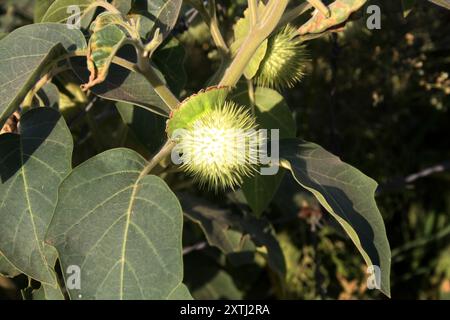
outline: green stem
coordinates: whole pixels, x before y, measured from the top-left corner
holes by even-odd
[[[180,102],[177,98],[159,77],[148,61],[142,65],[139,66],[139,70],[142,75],[147,79],[154,89],[157,94],[158,94],[168,107],[172,110],[176,109],[179,106]]]
[[[294,20],[301,15],[313,7],[312,6],[309,2],[305,2],[293,8],[285,13],[279,23],[279,26],[283,26]]]
[[[245,69],[256,51],[266,38],[267,39],[277,26],[288,4],[289,0],[270,0],[266,8],[262,19],[254,26],[250,30],[249,34],[240,48],[236,56],[226,71],[219,85],[222,86],[235,86],[241,77]]]
[[[248,87],[248,91],[249,99],[251,106],[252,114],[255,115],[255,92],[253,82],[252,80],[247,80]]]
[[[216,46],[219,50],[223,56],[226,56],[227,53],[228,55],[229,49],[223,37],[218,25],[218,21],[217,16],[215,16],[211,19],[210,24],[210,29],[211,35]]]
[[[256,0],[248,0],[248,5],[250,12],[251,26],[253,26],[257,23],[258,19],[258,1]]]
[[[168,140],[165,144],[160,150],[148,163],[140,175],[140,179],[144,177],[150,173],[161,161],[171,153],[176,144],[173,140]]]

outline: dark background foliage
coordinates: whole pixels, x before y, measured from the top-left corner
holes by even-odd
[[[379,182],[377,201],[384,218],[392,251],[392,297],[398,299],[450,299],[450,36],[448,32],[450,12],[420,0],[406,19],[402,16],[401,1],[368,1],[380,5],[382,13],[382,30],[367,30],[364,14],[348,25],[345,32],[326,36],[308,43],[310,59],[307,76],[298,86],[283,93],[295,117],[298,128],[297,137],[318,143]],[[185,239],[185,267],[186,281],[195,298],[280,298],[303,299],[328,298],[336,299],[381,298],[380,294],[365,288],[365,264],[353,245],[327,214],[307,193],[301,191],[288,174],[266,215],[273,223],[286,259],[288,285],[281,287],[273,272],[267,271],[257,259],[250,264],[245,264],[245,253],[225,260],[218,250],[204,245],[204,238],[197,226],[186,222]],[[184,96],[201,89],[217,67],[217,56],[205,26],[196,18],[183,17],[176,30],[176,36],[182,41],[187,54],[185,66],[188,77]],[[75,134],[76,148],[75,164],[115,145],[121,138],[120,119],[112,103],[100,100],[91,100],[95,108],[90,116],[99,123],[101,133],[97,135],[85,135],[90,127],[77,126],[78,116],[70,116]],[[24,24],[32,23],[34,1],[2,1],[0,5],[0,33],[7,33]],[[241,14],[240,1],[219,1],[222,27],[231,31],[232,17]],[[26,286],[20,277],[12,282],[0,277],[0,297],[14,296],[13,286]],[[208,195],[208,199],[223,205],[240,206],[239,193],[223,195]],[[174,180],[175,189],[195,189],[186,181]],[[185,32],[186,24],[191,30]]]

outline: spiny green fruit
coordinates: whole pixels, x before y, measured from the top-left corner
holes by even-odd
[[[255,117],[244,107],[239,106],[232,102],[226,100],[228,89],[215,87],[200,92],[184,101],[172,114],[167,125],[167,131],[169,138],[177,142],[175,149],[182,157],[181,168],[192,176],[202,186],[206,185],[216,190],[236,187],[242,183],[244,177],[253,175],[258,164],[257,157],[259,142]]]
[[[306,51],[298,35],[296,28],[291,25],[287,25],[277,33],[269,38],[269,40],[266,54],[255,77],[255,80],[258,86],[267,87],[278,89],[287,87],[291,88],[302,79],[305,72],[307,57]]]

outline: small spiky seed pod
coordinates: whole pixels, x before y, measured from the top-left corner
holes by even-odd
[[[224,100],[220,97],[216,100],[209,90],[198,94],[181,105],[180,109],[184,114],[177,114],[176,110],[168,124],[168,132],[172,134],[172,138],[177,142],[176,151],[182,154],[182,160],[181,168],[192,176],[202,186],[206,185],[216,190],[229,188],[234,188],[242,183],[244,177],[251,176],[255,173],[258,164],[257,157],[259,142],[255,119],[248,110],[233,103]],[[215,88],[213,90],[224,90]],[[170,122],[175,119],[174,123]]]
[[[269,38],[268,46],[266,54],[260,66],[257,74],[255,80],[258,86],[269,87],[277,89],[292,87],[301,80],[305,72],[307,57],[305,47],[298,36],[296,28],[291,25],[287,25],[276,34]]]

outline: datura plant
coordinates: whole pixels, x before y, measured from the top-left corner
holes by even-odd
[[[347,234],[349,243],[353,242],[366,265],[371,288],[390,297],[390,250],[383,221],[375,201],[376,182],[316,144],[297,138],[294,116],[279,91],[302,85],[312,53],[307,48],[311,39],[327,39],[331,32],[346,31],[343,27],[366,4],[366,0],[338,0],[326,3],[318,0],[250,0],[246,1],[154,0],[36,0],[34,22],[16,29],[0,39],[0,222],[0,275],[7,277],[24,277],[30,280],[22,289],[24,299],[188,299],[205,297],[205,285],[217,286],[218,297],[238,297],[227,293],[238,291],[232,280],[237,269],[250,265],[256,273],[239,278],[250,282],[239,287],[252,288],[257,274],[273,286],[272,297],[283,298],[288,279],[286,261],[291,266],[293,259],[280,241],[287,238],[274,226],[271,203],[283,179],[295,180],[299,189],[311,194],[336,223],[333,227]],[[215,269],[217,283],[198,284],[198,265]],[[192,251],[204,258],[191,259]]]

